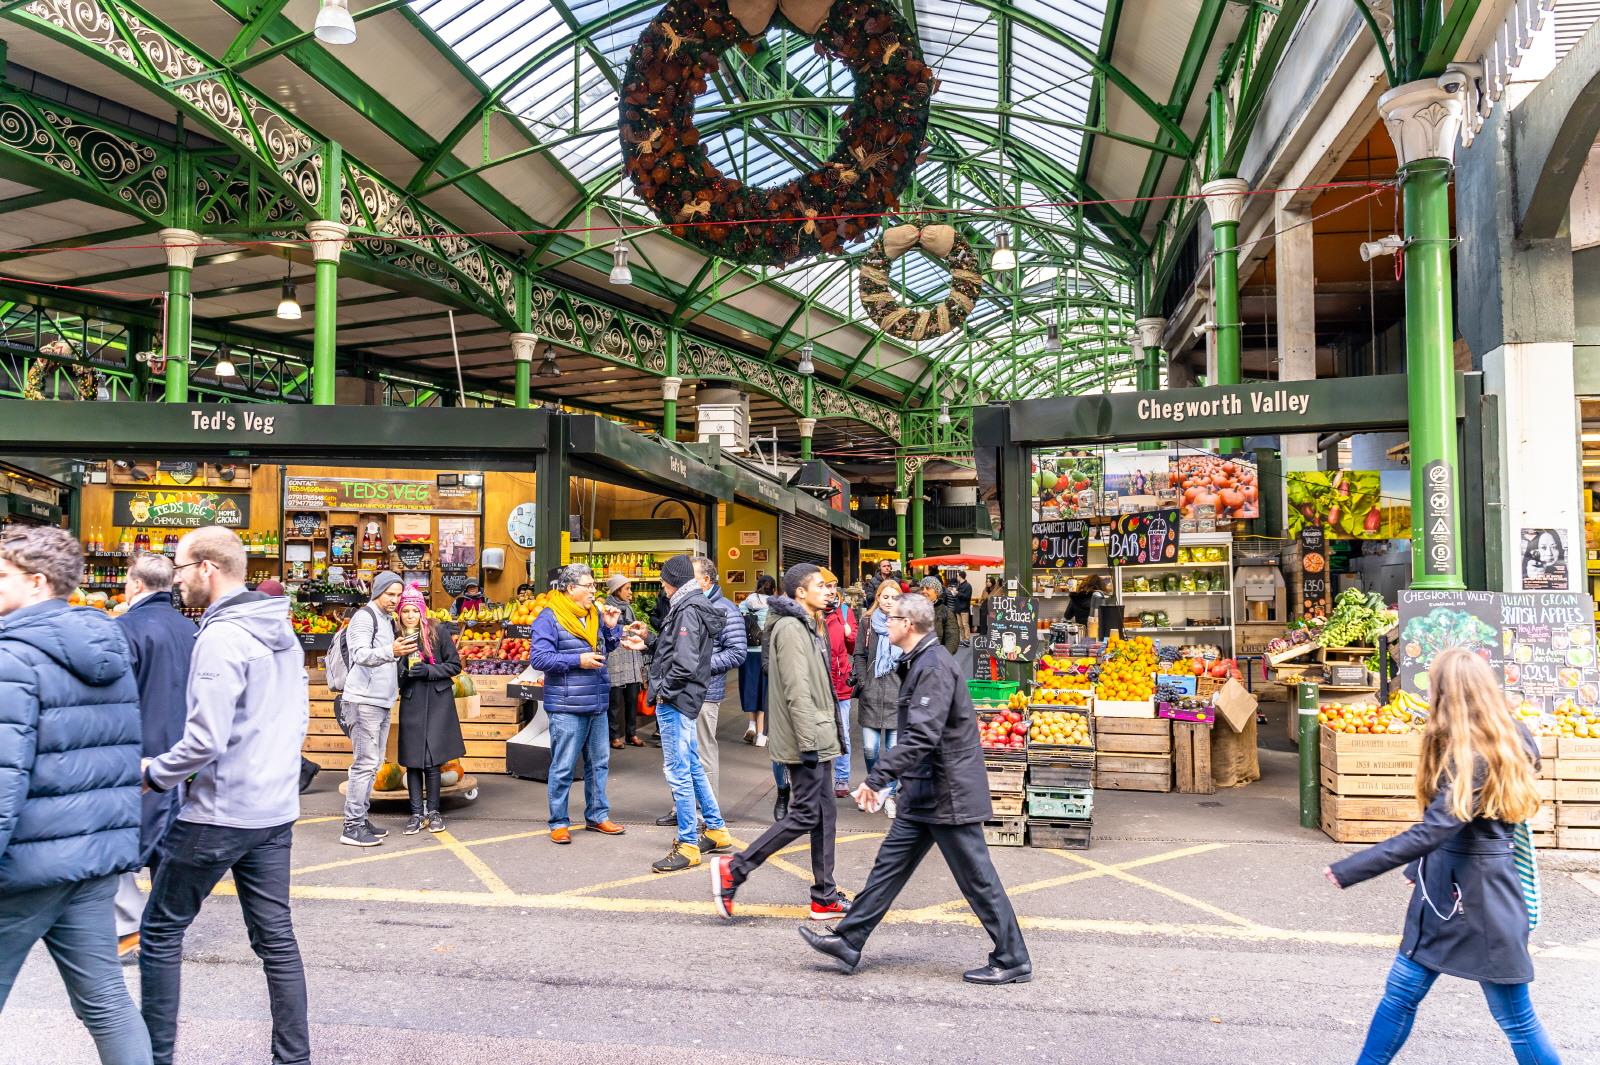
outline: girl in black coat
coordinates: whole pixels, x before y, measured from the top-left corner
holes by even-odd
[[[1428,671],[1432,705],[1418,768],[1419,799],[1427,806],[1423,822],[1395,837],[1334,864],[1324,872],[1341,889],[1406,864],[1405,878],[1414,885],[1400,948],[1357,1065],[1381,1065],[1392,1060],[1407,1040],[1419,1005],[1441,972],[1478,982],[1520,1065],[1558,1065],[1560,1058],[1533,1011],[1527,987],[1534,974],[1529,952],[1530,916],[1514,851],[1514,832],[1540,808],[1535,779],[1538,752],[1530,734],[1509,714],[1497,678],[1482,658],[1464,649],[1451,649],[1438,656]]]
[[[419,633],[418,650],[398,661],[400,696],[398,762],[406,768],[411,814],[404,833],[415,834],[425,825],[432,833],[445,830],[440,808],[440,766],[466,753],[455,707],[453,679],[463,669],[451,636],[426,618],[426,598],[414,583],[403,592],[399,613],[401,633]]]

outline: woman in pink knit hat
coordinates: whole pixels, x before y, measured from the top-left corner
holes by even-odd
[[[425,826],[432,832],[444,831],[444,823],[440,811],[440,766],[466,754],[455,705],[452,679],[462,671],[461,662],[450,635],[427,617],[428,603],[424,592],[414,583],[405,588],[399,605],[399,635],[418,634],[416,651],[397,660],[400,695],[398,761],[406,770],[411,814],[404,831],[414,835]]]

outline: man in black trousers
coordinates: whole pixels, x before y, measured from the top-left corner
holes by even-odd
[[[848,915],[831,930],[800,929],[808,944],[854,970],[867,940],[927,852],[937,845],[965,898],[995,944],[987,965],[964,973],[966,982],[993,985],[1030,981],[1033,968],[1013,909],[990,859],[981,824],[993,815],[972,701],[954,659],[934,637],[933,604],[919,596],[901,596],[888,615],[889,637],[902,651],[897,743],[884,754],[854,796],[871,812],[881,808],[885,788],[899,780],[899,810],[877,856],[867,882]]]

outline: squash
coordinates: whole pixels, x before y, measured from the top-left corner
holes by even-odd
[[[464,775],[464,771],[459,759],[454,759],[445,763],[440,769],[440,781],[441,787],[450,787],[460,782]]]
[[[373,785],[375,791],[402,791],[406,789],[405,770],[394,762],[383,762],[375,774]]]

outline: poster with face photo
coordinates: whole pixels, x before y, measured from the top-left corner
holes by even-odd
[[[1521,533],[1521,588],[1527,591],[1570,591],[1565,530],[1547,529],[1524,529]]]

